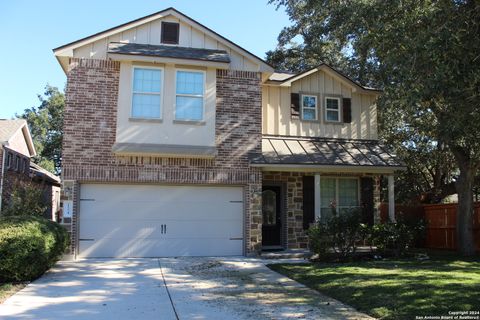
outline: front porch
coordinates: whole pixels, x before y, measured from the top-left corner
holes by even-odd
[[[301,249],[306,249],[308,245],[307,230],[314,221],[327,219],[332,213],[332,206],[340,213],[355,209],[360,209],[364,223],[372,224],[380,222],[381,184],[382,177],[386,177],[388,188],[389,216],[393,222],[395,216],[394,187],[394,171],[404,168],[395,160],[394,156],[389,154],[375,141],[358,141],[335,139],[304,138],[263,136],[263,156],[253,160],[253,166],[260,167],[262,171],[262,251]]]

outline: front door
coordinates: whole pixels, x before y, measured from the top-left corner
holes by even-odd
[[[262,224],[262,247],[277,247],[281,246],[281,231],[282,227],[281,208],[281,186],[264,186],[262,189],[262,215],[263,219]]]

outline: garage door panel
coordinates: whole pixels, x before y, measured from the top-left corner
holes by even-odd
[[[230,220],[193,220],[189,221],[173,220],[117,220],[114,226],[109,226],[112,222],[105,220],[96,220],[92,221],[82,219],[81,228],[82,239],[116,238],[176,238],[179,234],[186,238],[208,238],[213,236],[212,228],[222,228],[222,237],[233,237],[237,238],[242,236],[243,232],[242,219]],[[166,225],[166,230],[162,230],[162,225]]]
[[[220,255],[224,256],[235,255],[239,255],[238,250],[242,245],[242,241],[236,240],[232,240],[220,242],[216,239],[197,239],[194,243],[186,241],[182,239],[172,239],[168,241],[160,241],[157,239],[149,239],[141,241],[137,241],[127,238],[115,240],[122,240],[111,243],[107,246],[99,242],[80,241],[80,250],[83,256],[95,258],[96,257],[158,257],[157,252],[162,252],[164,256],[216,256]],[[106,242],[111,239],[105,239]]]
[[[84,257],[143,257],[191,255],[196,256],[241,255],[243,251],[243,188],[235,187],[169,186],[141,185],[95,185],[81,185],[80,197],[79,236],[79,256]],[[166,232],[162,229],[162,225],[166,225]]]
[[[172,186],[144,185],[115,185],[89,184],[88,188],[82,189],[81,199],[96,199],[100,196],[104,199],[108,199],[115,202],[121,201],[126,199],[130,199],[138,201],[145,201],[154,200],[166,202],[181,202],[187,199],[190,201],[204,201],[206,197],[210,197],[212,194],[212,187]],[[243,201],[242,193],[238,191],[241,188],[223,187],[214,187],[213,189],[221,189],[221,193],[222,197],[229,198],[234,201]],[[152,193],[156,196],[152,198]]]
[[[135,220],[144,219],[155,219],[158,217],[164,219],[190,220],[191,218],[200,215],[202,218],[206,213],[213,219],[227,219],[238,218],[238,210],[242,210],[243,203],[218,200],[214,202],[202,201],[190,201],[182,203],[172,203],[161,201],[150,201],[146,202],[134,201],[120,201],[116,202],[112,201],[96,200],[83,200],[80,204],[83,218],[95,220],[118,219],[118,218]]]

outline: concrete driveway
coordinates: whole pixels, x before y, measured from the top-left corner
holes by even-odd
[[[183,319],[354,319],[372,319],[367,316],[278,274],[265,267],[265,260],[241,258],[163,258],[161,259],[95,259],[67,262],[59,262],[51,271],[4,302],[0,307],[0,319]]]

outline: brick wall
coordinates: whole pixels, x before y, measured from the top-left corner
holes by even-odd
[[[218,154],[213,161],[206,161],[151,157],[121,157],[117,157],[110,151],[115,141],[117,100],[119,84],[120,66],[118,62],[88,59],[71,59],[67,79],[66,100],[62,162],[62,173],[64,181],[72,181],[78,195],[78,182],[130,182],[175,183],[232,184],[245,186],[246,247],[248,253],[258,249],[261,242],[261,224],[255,223],[261,215],[261,172],[257,169],[249,167],[249,156],[261,152],[261,98],[260,73],[251,72],[218,70],[216,82],[216,146]],[[72,222],[72,235],[76,234],[76,217]],[[78,207],[74,204],[74,216]],[[72,241],[75,248],[75,236]]]
[[[8,148],[0,148],[0,159],[3,159],[3,152],[5,152],[5,167],[3,173],[3,178],[2,195],[1,193],[2,201],[2,209],[9,205],[12,192],[19,185],[23,183],[27,183],[31,182],[30,173],[29,166],[30,168],[30,158],[25,156],[21,153],[15,151]],[[17,156],[20,162],[19,163],[20,168],[15,169],[17,158]],[[3,166],[1,162],[4,162],[0,160],[0,174]],[[10,154],[11,168],[8,163],[9,159],[8,154]]]

